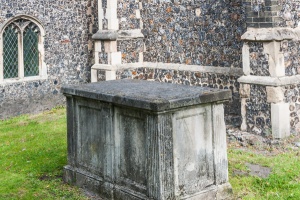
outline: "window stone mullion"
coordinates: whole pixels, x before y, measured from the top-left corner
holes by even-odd
[[[0,39],[0,81],[1,83],[4,79],[4,71],[3,56],[3,34],[1,34]]]
[[[24,78],[24,66],[23,51],[23,29],[20,33],[19,38],[19,53],[18,51],[19,55],[19,65],[18,67],[19,71],[18,69],[19,73],[19,78]]]

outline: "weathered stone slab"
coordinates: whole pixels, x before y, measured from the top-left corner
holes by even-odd
[[[92,36],[92,39],[97,40],[109,41],[113,41],[117,40],[118,36],[118,34],[116,30],[100,30]]]
[[[189,106],[225,100],[231,99],[231,92],[228,90],[218,90],[209,88],[195,87],[190,87],[182,85],[168,84],[164,84],[156,82],[133,80],[118,80],[114,81],[110,81],[80,85],[75,87],[73,86],[66,86],[62,88],[62,92],[66,94],[90,98],[91,99],[98,100],[121,105],[155,111],[162,111],[164,110]]]
[[[67,96],[68,128],[68,166],[65,167],[64,180],[97,193],[104,198],[113,199],[155,199],[159,200],[172,199],[222,199],[227,198],[230,187],[228,180],[228,170],[226,148],[226,135],[224,119],[224,112],[222,102],[230,97],[230,91],[153,82],[133,80],[119,80],[83,85],[62,87],[62,91]]]

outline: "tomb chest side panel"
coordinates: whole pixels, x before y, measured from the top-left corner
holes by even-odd
[[[132,109],[128,108],[123,108],[115,107],[115,135],[116,147],[115,151],[116,173],[116,181],[118,185],[122,188],[136,191],[142,194],[146,195],[147,176],[147,172],[146,168],[147,164],[147,158],[146,154],[147,150],[147,140],[145,128],[146,122],[146,114],[139,110]]]
[[[112,137],[112,108],[110,104],[98,101],[89,100],[82,98],[76,98],[76,111],[75,115],[77,127],[76,126],[77,138],[77,167],[84,170],[101,177],[106,177],[108,180],[112,178],[112,161],[111,156],[113,149],[114,144]]]
[[[175,189],[176,194],[182,196],[190,195],[200,191],[209,186],[214,184],[214,162],[212,138],[212,129],[211,131],[212,124],[211,119],[212,115],[211,110],[211,105],[207,104],[176,112],[173,117],[173,122],[174,138],[173,137],[174,146]]]

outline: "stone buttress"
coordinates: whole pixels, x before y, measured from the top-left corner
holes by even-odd
[[[243,69],[244,75],[238,80],[241,84],[240,88],[241,106],[242,122],[241,129],[247,131],[266,136],[272,136],[274,138],[284,138],[292,133],[296,133],[300,131],[299,116],[300,101],[299,96],[299,77],[300,68],[298,64],[299,56],[299,42],[300,30],[298,27],[297,7],[299,7],[299,3],[295,1],[289,1],[283,2],[279,1],[267,0],[252,1],[248,0],[244,2],[247,14],[247,32],[241,37],[244,42],[243,49]]]

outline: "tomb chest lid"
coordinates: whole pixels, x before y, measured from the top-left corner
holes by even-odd
[[[177,108],[202,104],[207,103],[227,100],[231,98],[231,90],[223,90],[193,86],[163,83],[151,81],[134,80],[128,79],[120,80],[107,81],[78,85],[69,85],[62,87],[62,92],[66,95],[77,96],[111,103],[121,105],[154,111],[162,111]]]

